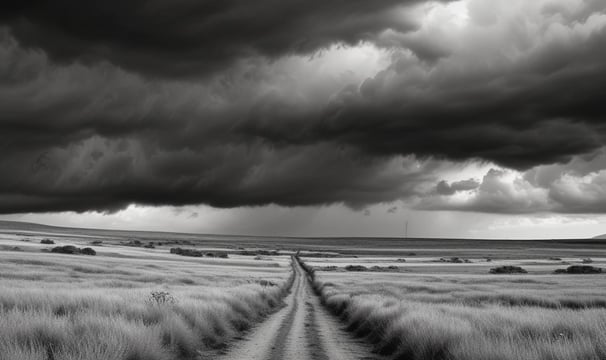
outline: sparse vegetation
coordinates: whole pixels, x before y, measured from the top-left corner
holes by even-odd
[[[171,248],[170,253],[179,255],[183,256],[196,257],[212,257],[225,258],[223,259],[230,258],[226,252],[205,252],[201,250],[191,249],[185,249],[177,247],[178,248]]]
[[[96,255],[96,251],[93,249],[89,247],[83,248],[79,248],[75,246],[71,245],[67,245],[63,246],[59,246],[55,247],[50,251],[54,253],[71,254],[78,255],[76,254],[89,255],[93,256]]]
[[[361,265],[348,265],[343,268],[347,271],[366,271],[370,270],[366,267]]]
[[[468,263],[471,261],[468,259],[462,259],[458,257],[452,257],[448,258],[441,258],[438,260],[439,262],[456,263]]]
[[[547,275],[543,278],[512,276],[502,277],[474,275],[407,275],[403,278],[377,278],[378,274],[362,273],[354,275],[349,273],[314,272],[310,266],[303,266],[314,280],[314,287],[328,308],[346,322],[347,329],[374,342],[378,353],[396,359],[416,359],[481,360],[490,359],[513,360],[560,360],[581,359],[602,360],[606,354],[606,286],[606,280],[598,286],[591,278],[578,277],[576,282],[565,281],[570,278]],[[518,271],[515,266],[502,266],[510,271]]]
[[[208,267],[197,262],[168,260],[152,264],[145,259],[97,257],[91,258],[73,256],[68,264],[49,253],[31,252],[22,254],[6,252],[0,254],[0,360],[73,360],[177,360],[199,358],[199,351],[224,347],[227,341],[278,307],[289,285],[288,268],[258,267],[251,275],[250,269],[229,265],[229,272],[220,266]],[[68,254],[76,254],[78,247],[67,247]],[[195,282],[187,277],[193,275],[197,278]],[[260,277],[250,282],[251,276]],[[107,247],[108,251],[119,249]]]
[[[493,274],[526,274],[527,272],[526,270],[521,267],[517,266],[501,266],[494,268],[490,269],[490,273]]]
[[[55,244],[55,242],[53,240],[49,239],[43,239],[39,242],[42,244]]]
[[[572,265],[565,269],[559,269],[555,270],[555,273],[558,274],[564,273],[565,274],[598,274],[603,272],[603,269],[601,268],[596,267],[587,265]]]

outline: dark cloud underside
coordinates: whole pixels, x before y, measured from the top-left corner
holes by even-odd
[[[275,204],[288,206],[342,203],[357,209],[375,203],[428,198],[420,206],[427,209],[457,209],[492,212],[606,211],[605,202],[574,194],[600,194],[603,179],[596,167],[583,187],[572,184],[565,165],[550,173],[537,167],[573,163],[605,146],[606,50],[606,5],[599,0],[570,4],[557,0],[529,2],[464,0],[468,18],[459,25],[443,2],[405,1],[144,1],[63,1],[8,2],[0,15],[0,165],[0,212],[115,210],[132,203],[159,205],[208,204],[219,207]],[[536,180],[521,180],[510,186],[505,185],[506,170],[496,170],[479,179],[462,178],[443,182],[442,172],[470,161],[488,163],[536,175]],[[477,194],[474,202],[460,206],[442,199],[467,193]]]
[[[259,54],[272,57],[288,54],[308,54],[337,42],[351,44],[374,39],[378,33],[388,28],[406,32],[417,27],[416,21],[395,10],[422,2],[422,0],[379,0],[375,1],[353,0],[345,2],[340,0],[313,1],[293,0],[265,0],[252,2],[245,0],[178,0],[84,1],[70,0],[46,1],[26,1],[15,2],[5,19],[18,39],[25,45],[43,48],[55,59],[65,61],[77,59],[88,61],[108,60],[126,68],[151,74],[184,76],[211,72],[241,58]]]

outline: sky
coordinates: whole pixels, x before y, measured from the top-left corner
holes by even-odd
[[[447,1],[399,0],[304,1],[300,0],[134,0],[128,1],[56,0],[9,0],[0,6],[0,218],[66,226],[280,236],[382,236],[508,238],[557,238],[588,237],[606,233],[606,45],[606,3],[602,0],[474,0]]]

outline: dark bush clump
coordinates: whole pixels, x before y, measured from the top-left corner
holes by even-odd
[[[153,242],[150,242],[143,246],[145,248],[150,248],[152,249],[156,247],[154,246]]]
[[[85,247],[87,248],[82,248],[81,251],[82,254],[85,255],[95,256],[96,255],[96,251],[93,249],[89,247]]]
[[[42,244],[55,244],[55,242],[53,240],[49,239],[43,239],[39,242]]]
[[[64,246],[59,246],[55,247],[50,251],[54,253],[73,254],[80,254],[80,249],[72,245],[68,245]]]
[[[203,252],[198,250],[192,249],[183,249],[178,247],[176,248],[172,248],[170,249],[170,253],[171,253],[183,256],[196,257],[200,257],[204,256]]]
[[[490,273],[493,274],[507,274],[522,273],[526,273],[528,272],[524,269],[520,267],[516,266],[501,266],[494,268],[490,269]]]
[[[469,262],[470,261],[466,259],[464,260],[458,257],[453,257],[449,258],[440,258],[439,260],[440,262],[457,263]]]
[[[559,269],[555,270],[555,273],[578,274],[593,274],[602,273],[604,269],[596,267],[587,265],[574,265],[564,269]]]
[[[100,240],[95,240],[91,242],[91,245],[97,245],[97,246],[102,244],[104,242]]]
[[[586,264],[591,263],[593,263],[593,260],[590,258],[584,258],[583,260],[582,258],[582,263]]]
[[[348,271],[368,271],[368,268],[364,266],[360,265],[347,265],[346,267],[345,265],[345,270]]]
[[[92,255],[92,256],[96,255],[96,251],[94,249],[87,247],[82,249],[72,245],[68,245],[64,246],[60,246],[54,247],[51,251],[51,252],[56,253],[71,254],[75,254]]]
[[[562,261],[562,259],[558,257],[549,257],[549,260],[556,261]]]

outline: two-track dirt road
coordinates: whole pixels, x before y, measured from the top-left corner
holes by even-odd
[[[354,338],[342,329],[342,324],[322,307],[318,298],[314,293],[304,271],[294,259],[294,265],[295,277],[291,292],[285,299],[286,306],[252,329],[244,339],[234,342],[225,354],[212,356],[213,359],[232,360],[337,360],[380,359],[372,354],[369,346]]]

